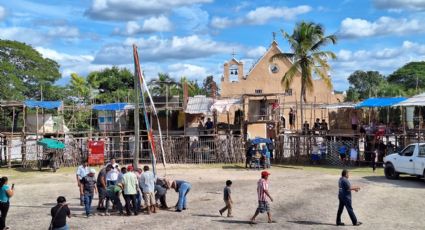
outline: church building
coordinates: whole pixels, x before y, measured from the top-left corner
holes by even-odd
[[[233,58],[224,64],[224,70],[221,82],[221,98],[237,98],[242,100],[243,119],[247,127],[245,127],[248,137],[254,138],[255,136],[272,137],[273,135],[290,129],[289,124],[289,112],[291,108],[295,111],[295,129],[299,129],[302,127],[301,123],[300,100],[301,82],[300,73],[296,75],[290,88],[285,90],[281,83],[281,79],[292,65],[291,59],[279,60],[271,62],[270,59],[273,55],[282,52],[275,40],[273,40],[268,49],[264,54],[251,68],[245,75],[244,70],[244,63]],[[321,107],[322,105],[342,102],[345,97],[341,94],[335,94],[333,90],[328,88],[322,80],[314,78],[313,84],[314,88],[313,92],[307,92],[307,101],[304,105],[304,120],[308,122],[311,128],[316,118],[328,120],[328,115],[326,110]]]

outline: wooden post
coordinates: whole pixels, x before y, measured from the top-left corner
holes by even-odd
[[[35,140],[37,143],[38,139],[38,130],[39,132],[38,128],[39,126],[38,115],[38,107],[36,107],[36,138]],[[39,148],[36,142],[36,151],[37,161],[39,157]]]
[[[133,50],[135,66],[134,83],[134,95],[135,93],[134,100],[135,105],[134,114],[134,132],[135,136],[134,145],[133,166],[137,171],[139,161],[140,143],[140,122],[139,118],[140,104],[139,97],[144,95],[140,95],[140,85],[138,84],[142,84],[139,80],[139,74],[142,74],[140,68],[139,62],[139,58],[137,54],[137,48],[134,44],[133,46]],[[143,108],[146,109],[148,108]]]
[[[26,167],[26,107],[27,106],[23,105],[23,111],[22,109],[23,119],[22,136],[22,141],[21,139],[22,145],[21,150],[22,162],[22,166],[25,167]]]

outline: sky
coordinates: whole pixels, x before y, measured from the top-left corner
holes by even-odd
[[[273,40],[272,32],[277,32],[276,39],[283,52],[291,52],[288,44],[282,37],[281,30],[291,34],[296,23],[304,20],[322,24],[326,29],[325,33],[338,35],[338,44],[327,46],[323,49],[332,51],[337,55],[337,59],[331,61],[334,89],[342,91],[348,88],[347,77],[356,70],[377,70],[386,76],[410,61],[423,61],[425,57],[425,6],[425,0],[319,0],[313,1],[297,0],[259,0],[255,1],[233,0],[51,0],[0,0],[0,39],[16,40],[31,45],[45,57],[53,59],[60,64],[62,77],[57,83],[63,85],[69,82],[70,74],[74,72],[84,76],[93,71],[113,66],[126,67],[133,71],[132,44],[137,44],[139,51],[141,65],[148,79],[156,77],[159,72],[168,73],[176,79],[185,76],[200,83],[207,75],[213,75],[218,82],[222,76],[223,64],[232,58],[233,52],[236,59],[244,61],[246,70],[262,56]]]

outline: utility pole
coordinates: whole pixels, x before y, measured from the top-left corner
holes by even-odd
[[[139,116],[140,104],[139,99],[140,95],[139,78],[140,71],[139,62],[138,56],[136,54],[137,48],[134,44],[133,46],[133,50],[135,66],[134,81],[134,101],[135,105],[134,114],[134,124],[135,140],[134,142],[135,146],[134,147],[133,164],[134,169],[137,170],[138,168],[139,159],[140,145],[140,124]]]

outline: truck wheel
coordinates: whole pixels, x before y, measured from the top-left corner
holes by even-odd
[[[400,174],[396,172],[393,165],[391,163],[387,163],[384,170],[385,175],[387,179],[398,179],[399,175]]]

